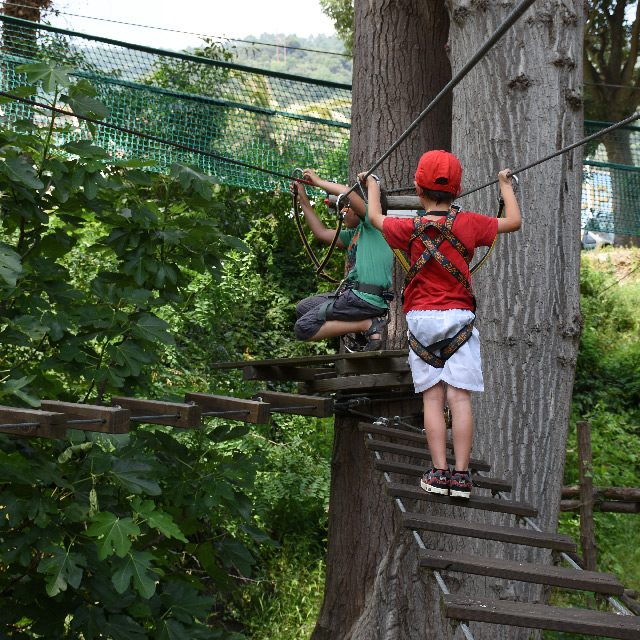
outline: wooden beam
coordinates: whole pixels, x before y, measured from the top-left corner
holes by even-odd
[[[301,384],[301,391],[322,393],[343,390],[351,390],[381,388],[413,387],[411,372],[400,372],[338,377],[326,380],[319,380],[306,382]]]
[[[386,471],[413,477],[420,477],[424,474],[426,470],[424,466],[381,459],[383,460],[374,460],[374,468],[382,471]],[[475,486],[497,492],[501,492],[510,493],[512,488],[510,483],[502,479],[472,474],[472,480]]]
[[[624,592],[624,587],[613,574],[578,570],[570,568],[485,557],[474,555],[466,555],[456,552],[449,552],[426,549],[420,551],[420,565],[432,569],[466,573],[539,584],[567,589],[582,590],[619,596]]]
[[[338,375],[382,373],[403,372],[409,371],[407,359],[407,355],[401,356],[392,356],[384,358],[370,358],[366,359],[360,358],[350,358],[337,361],[335,367]]]
[[[453,498],[424,491],[421,487],[408,484],[396,483],[386,483],[386,492],[393,497],[397,497],[443,504],[472,509],[476,509],[517,515],[523,517],[536,517],[538,513],[537,509],[527,503],[498,499],[472,494],[470,498]]]
[[[284,358],[257,360],[247,360],[230,362],[210,363],[208,366],[213,369],[234,369],[255,366],[312,366],[332,363],[346,359],[354,359],[375,360],[379,358],[399,357],[403,356],[406,358],[408,354],[408,349],[401,350],[385,350],[370,352],[343,353],[311,356],[305,356],[290,358]]]
[[[408,528],[420,530],[426,530],[451,535],[460,535],[474,538],[485,539],[528,546],[575,552],[576,548],[575,543],[569,536],[543,532],[517,527],[490,525],[472,521],[466,521],[437,517],[421,513],[401,513],[403,525]]]
[[[0,406],[0,424],[13,425],[5,427],[0,426],[0,432],[20,436],[59,439],[64,438],[66,433],[66,418],[64,413],[20,408],[5,406]]]
[[[185,394],[185,402],[193,402],[201,408],[204,417],[220,417],[255,424],[269,424],[270,420],[269,404],[265,402],[209,394],[189,392]]]
[[[337,371],[333,368],[313,367],[302,367],[278,365],[256,365],[243,368],[243,380],[280,380],[303,381],[310,381],[322,378],[335,377]]]
[[[389,427],[368,423],[361,422],[358,426],[359,430],[368,433],[386,436],[395,440],[402,440],[417,443],[422,445],[426,445],[426,435],[422,433],[404,430],[404,429]],[[444,444],[448,450],[453,450],[453,445],[451,439],[447,439]]]
[[[516,602],[504,600],[492,600],[449,595],[443,596],[445,607],[445,615],[449,618],[465,621],[476,621],[504,625],[600,636],[625,640],[638,640],[640,636],[640,619],[636,616],[627,616],[579,608],[554,607],[546,605]]]
[[[328,417],[334,414],[333,399],[319,396],[266,391],[261,391],[253,398],[265,402],[269,403],[271,413],[286,413],[318,417]]]
[[[580,538],[585,570],[597,570],[597,561],[593,511],[594,502],[593,495],[593,479],[591,439],[589,422],[584,421],[578,421],[577,426],[578,461],[581,492],[580,499]]]
[[[43,400],[41,406],[43,410],[65,413],[67,428],[115,434],[129,433],[129,421],[130,413],[128,409],[102,406]],[[75,424],[74,421],[82,421]]]
[[[365,442],[366,447],[373,451],[377,451],[410,457],[431,460],[431,455],[429,451],[426,447],[414,447],[377,440],[366,439]],[[490,465],[485,461],[472,458],[469,462],[470,468],[477,471],[490,471]],[[447,461],[450,465],[455,463],[455,458],[452,456],[447,456]]]
[[[605,499],[614,500],[634,502],[640,502],[640,488],[624,487],[597,487],[593,486],[593,492],[594,500],[596,501]],[[563,499],[580,498],[580,486],[567,486],[562,488],[561,496]]]
[[[640,502],[620,501],[594,501],[592,508],[592,512],[630,513],[631,514],[640,513]],[[563,512],[567,512],[580,510],[583,506],[581,500],[561,500],[560,509]]]
[[[129,409],[131,413],[130,419],[137,423],[168,425],[183,428],[195,428],[201,426],[201,408],[197,405],[117,396],[113,396],[111,400],[113,406]]]

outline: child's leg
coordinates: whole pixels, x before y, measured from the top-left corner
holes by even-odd
[[[443,382],[439,382],[423,392],[424,422],[428,445],[431,453],[433,466],[438,469],[448,469],[446,458],[446,425],[444,417],[444,406],[445,394]]]
[[[371,326],[373,322],[373,318],[364,318],[366,319],[354,321],[334,320],[328,320],[322,325],[317,333],[309,339],[315,341],[333,337],[340,336],[350,333],[357,333],[366,332]],[[380,334],[373,334],[370,338],[380,338]]]
[[[455,470],[462,471],[468,470],[471,449],[473,436],[473,423],[470,391],[448,385],[447,392],[447,401],[452,417],[452,430],[455,461]]]

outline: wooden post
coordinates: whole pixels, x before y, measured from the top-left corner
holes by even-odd
[[[580,483],[580,537],[585,570],[597,570],[597,563],[593,513],[594,500],[593,493],[592,454],[590,431],[590,424],[585,421],[581,421],[576,424],[577,430],[578,458]]]

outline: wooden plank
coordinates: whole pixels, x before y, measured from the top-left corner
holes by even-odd
[[[392,496],[462,507],[473,509],[485,510],[495,512],[513,514],[521,516],[534,517],[538,515],[537,509],[528,504],[515,501],[498,499],[482,496],[471,495],[470,499],[457,498],[426,492],[421,487],[407,484],[395,483],[390,483],[386,485],[386,492]]]
[[[196,428],[201,426],[201,408],[195,404],[169,402],[118,396],[113,396],[111,400],[113,406],[129,409],[131,413],[130,419],[138,423],[168,425],[183,428]]]
[[[37,426],[17,426],[4,428],[0,427],[0,432],[19,436],[51,438],[49,439],[64,438],[66,433],[66,418],[64,413],[28,409],[6,406],[0,406],[0,424],[39,423]]]
[[[562,567],[475,556],[461,554],[457,552],[446,552],[427,549],[420,551],[420,565],[433,569],[480,575],[558,587],[567,589],[584,590],[602,594],[623,595],[624,587],[613,574],[578,570]]]
[[[319,396],[296,394],[279,392],[261,391],[253,398],[270,403],[270,412],[286,413],[309,416],[320,417],[328,417],[333,415],[334,410],[333,399]]]
[[[429,451],[426,447],[414,447],[376,440],[365,440],[366,447],[373,451],[377,451],[407,456],[408,457],[420,458],[428,460],[431,460],[431,455]],[[484,461],[472,458],[469,463],[470,469],[478,471],[490,471],[490,465]],[[454,464],[456,459],[452,456],[447,456],[446,460],[450,464]]]
[[[306,382],[301,386],[301,390],[307,392],[327,393],[342,390],[351,390],[381,388],[413,387],[413,384],[410,372],[397,372],[393,373],[387,373],[338,377],[326,380],[318,380]]]
[[[455,535],[461,535],[470,537],[529,546],[554,549],[560,551],[576,551],[575,542],[569,537],[565,535],[541,532],[522,528],[482,524],[477,522],[470,522],[446,518],[440,518],[425,514],[417,513],[402,513],[403,526],[414,529],[419,529]]]
[[[265,402],[243,399],[234,398],[225,396],[201,393],[189,392],[185,394],[185,402],[192,402],[199,406],[203,413],[219,413],[219,417],[223,417],[232,420],[237,420],[254,424],[269,424],[270,420],[269,404]]]
[[[593,505],[593,511],[598,512],[630,513],[631,514],[640,513],[640,502],[620,501],[611,500],[611,501],[604,500],[602,501],[595,501]],[[562,512],[580,510],[582,503],[580,500],[561,500],[560,507]]]
[[[594,500],[612,500],[619,501],[640,502],[640,488],[626,487],[593,487]],[[563,499],[580,498],[580,486],[566,486],[562,488],[561,496]]]
[[[593,512],[593,484],[592,479],[593,475],[590,424],[585,421],[579,421],[576,425],[577,430],[578,462],[581,491],[580,520],[580,539],[584,563],[584,567],[589,570],[597,570],[597,561]]]
[[[406,355],[398,357],[392,357],[372,359],[359,359],[353,358],[340,360],[336,362],[336,370],[339,375],[374,373],[403,372],[409,371],[409,368]]]
[[[414,477],[420,477],[424,474],[426,470],[424,466],[410,464],[408,463],[383,460],[374,460],[374,466],[376,469]],[[472,474],[473,484],[480,488],[507,493],[511,492],[511,484],[503,479]]]
[[[309,356],[305,356],[290,358],[283,358],[259,360],[248,360],[229,362],[212,363],[207,366],[213,369],[232,369],[243,368],[249,366],[267,366],[272,365],[276,366],[280,365],[287,366],[306,366],[333,363],[340,360],[349,359],[357,359],[374,360],[380,358],[399,357],[408,355],[408,349],[402,350],[384,350],[372,352],[345,353]]]
[[[65,413],[67,428],[115,434],[129,433],[129,421],[130,413],[129,409],[75,403],[71,403],[47,400],[42,400],[41,406],[43,410]],[[81,424],[69,424],[69,420],[95,420],[95,423]]]
[[[368,433],[386,436],[393,439],[409,441],[421,444],[426,444],[426,435],[422,433],[410,431],[398,428],[392,428],[374,424],[361,422],[358,426],[359,430]],[[446,439],[446,448],[450,450],[454,449],[451,439]]]
[[[318,379],[332,378],[336,376],[336,370],[331,368],[313,367],[301,367],[278,365],[257,365],[243,368],[243,380],[280,380],[303,381],[312,381]]]
[[[638,640],[640,636],[640,619],[636,616],[626,616],[577,608],[566,608],[501,600],[497,601],[477,598],[467,598],[450,594],[443,596],[447,618],[466,621],[475,621],[521,627],[542,629],[608,637],[624,640]]]

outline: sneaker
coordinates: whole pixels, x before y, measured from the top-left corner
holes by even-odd
[[[421,479],[420,484],[421,488],[430,493],[434,493],[444,495],[449,495],[450,482],[451,476],[449,469],[439,469],[433,468],[426,472]]]
[[[382,335],[388,320],[387,320],[386,316],[380,316],[372,319],[372,323],[369,329],[363,333],[366,340],[366,344],[362,351],[374,351],[382,349]],[[379,338],[372,338],[373,335],[379,335]]]
[[[472,486],[471,476],[469,471],[456,471],[454,470],[451,475],[450,484],[450,493],[451,497],[465,498],[466,499],[470,498]]]

